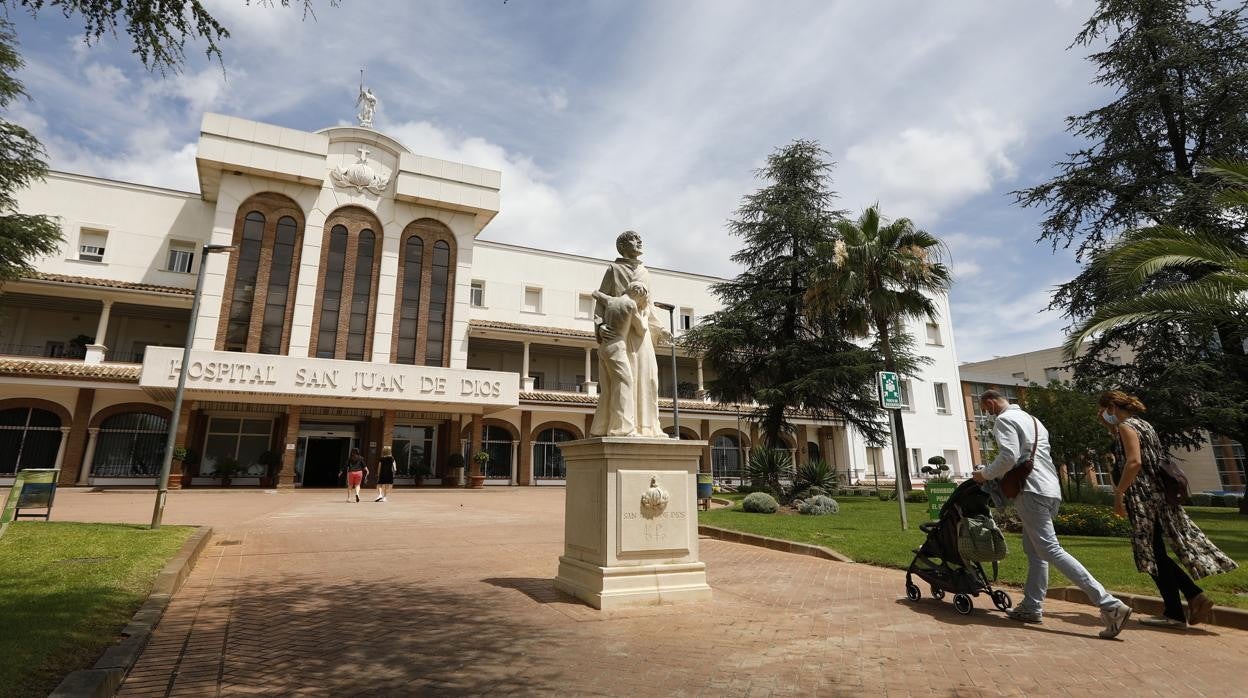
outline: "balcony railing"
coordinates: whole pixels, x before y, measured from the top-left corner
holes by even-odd
[[[80,360],[85,357],[85,349],[77,346],[63,347],[51,347],[35,345],[9,344],[0,344],[0,355],[51,358],[59,358]]]
[[[105,355],[105,360],[110,362],[129,363],[141,364],[143,361],[144,352],[140,351],[136,352],[128,352],[109,350]]]

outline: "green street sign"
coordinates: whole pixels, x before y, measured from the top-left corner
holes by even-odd
[[[883,371],[877,373],[877,383],[879,391],[881,406],[886,409],[900,409],[903,405],[901,393],[901,383],[898,374],[894,372],[887,372]]]

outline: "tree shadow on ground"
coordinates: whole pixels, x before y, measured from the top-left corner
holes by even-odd
[[[496,587],[518,591],[539,604],[565,603],[573,605],[583,605],[580,601],[573,596],[559,591],[555,588],[553,579],[547,578],[515,577],[517,578],[487,578],[480,581]]]

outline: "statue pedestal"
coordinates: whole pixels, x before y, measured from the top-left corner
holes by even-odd
[[[706,581],[705,564],[698,560],[696,476],[704,442],[640,437],[597,437],[560,444],[566,467],[565,552],[560,558],[556,587],[599,609],[608,610],[620,607],[709,600],[712,592]],[[664,493],[667,501],[660,506],[643,505],[643,496],[651,503],[662,503]]]

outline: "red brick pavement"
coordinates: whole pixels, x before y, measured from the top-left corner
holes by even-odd
[[[901,571],[829,561],[707,539],[701,543],[715,597],[710,603],[600,613],[552,591],[562,541],[563,492],[556,489],[522,488],[481,492],[445,491],[399,492],[387,503],[343,504],[338,492],[256,493],[174,493],[167,521],[195,517],[218,528],[215,539],[184,588],[177,594],[120,696],[535,694],[777,696],[800,695],[974,696],[983,695],[1231,695],[1243,691],[1242,677],[1248,665],[1248,633],[1220,628],[1177,634],[1132,624],[1116,642],[1096,638],[1099,622],[1089,607],[1050,600],[1044,626],[1021,626],[1005,619],[981,596],[971,617],[959,616],[947,601],[906,602]],[[124,513],[120,495],[77,495],[58,500],[60,518],[106,509],[120,519],[142,520],[147,512]]]

